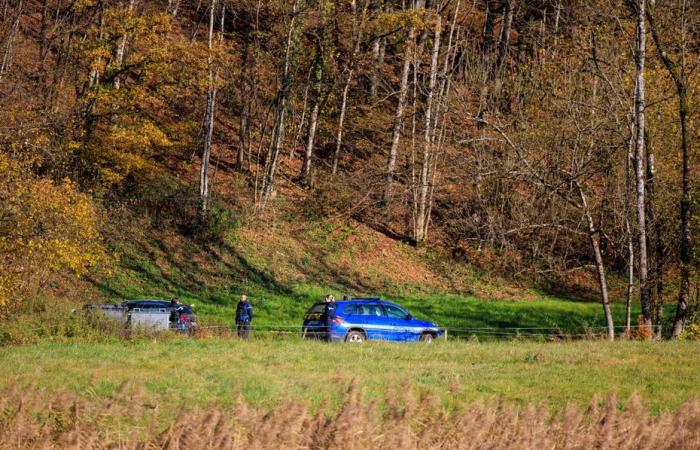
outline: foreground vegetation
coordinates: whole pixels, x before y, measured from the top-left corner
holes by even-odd
[[[227,407],[239,400],[268,409],[290,401],[302,400],[317,408],[322,406],[335,410],[343,403],[345,389],[354,381],[362,392],[364,400],[382,403],[385,396],[397,392],[428,393],[447,410],[460,409],[473,402],[498,398],[509,404],[523,405],[543,402],[558,410],[570,403],[583,407],[595,396],[602,398],[615,391],[623,403],[636,391],[652,411],[676,410],[682,403],[695,396],[700,382],[700,358],[694,344],[682,342],[622,342],[612,345],[599,342],[551,343],[517,342],[482,343],[438,342],[430,346],[408,344],[370,343],[361,346],[333,345],[313,341],[255,339],[249,342],[232,339],[172,339],[163,341],[149,340],[95,344],[46,344],[0,348],[0,387],[25,386],[31,382],[51,395],[68,390],[90,402],[112,397],[122,383],[128,382],[150,401],[163,405],[161,413],[173,415],[183,407],[203,407],[213,404]]]
[[[570,408],[553,416],[548,408],[531,405],[521,408],[476,404],[450,415],[428,395],[417,397],[407,394],[386,395],[387,407],[383,414],[374,406],[363,402],[355,385],[351,385],[340,407],[333,411],[322,408],[313,413],[304,401],[290,401],[270,411],[239,402],[230,407],[211,406],[207,408],[181,412],[175,420],[164,422],[161,418],[170,405],[146,401],[131,385],[124,384],[113,397],[85,402],[70,395],[59,397],[31,391],[10,390],[0,397],[0,408],[7,413],[0,420],[0,443],[8,448],[45,448],[66,447],[87,449],[100,448],[138,449],[149,448],[180,449],[238,448],[255,449],[278,448],[342,449],[387,448],[496,449],[507,448],[530,449],[554,448],[571,449],[607,448],[622,449],[696,449],[700,444],[700,406],[697,401],[688,402],[675,413],[650,416],[634,397],[620,410],[613,395],[600,407],[594,403],[583,413],[580,408]],[[140,423],[124,434],[121,427],[128,421]]]

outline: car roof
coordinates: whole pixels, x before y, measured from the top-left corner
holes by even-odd
[[[370,298],[354,298],[346,300],[339,301],[336,303],[377,303],[395,305],[395,303],[385,300],[380,299],[382,298],[377,297],[374,297]]]
[[[124,300],[124,302],[129,303],[137,303],[135,302],[144,303],[160,303],[165,302],[170,304],[171,300],[163,299],[126,299],[128,300]]]

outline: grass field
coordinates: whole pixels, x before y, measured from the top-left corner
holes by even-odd
[[[376,343],[357,346],[306,341],[297,339],[240,341],[233,339],[175,339],[163,341],[144,341],[91,344],[42,344],[0,348],[0,386],[33,384],[50,392],[72,391],[85,398],[105,398],[113,395],[124,381],[143,390],[148,398],[167,405],[175,411],[184,406],[230,405],[238,399],[268,408],[290,400],[304,400],[314,407],[322,404],[333,407],[339,405],[348,385],[354,380],[366,399],[381,402],[387,393],[409,391],[434,395],[449,410],[459,409],[477,400],[500,399],[512,404],[545,403],[557,409],[569,403],[585,407],[595,395],[602,399],[610,393],[617,393],[622,403],[635,391],[652,411],[673,410],[685,401],[697,395],[700,384],[700,354],[693,343],[679,342],[576,342],[564,343],[502,342],[491,343],[437,342],[433,345]]]
[[[435,294],[424,294],[388,295],[378,292],[369,295],[397,302],[406,308],[418,318],[433,321],[441,326],[457,330],[466,330],[484,328],[529,328],[546,329],[547,333],[560,331],[571,334],[581,333],[590,328],[603,327],[605,323],[600,303],[593,301],[576,301],[544,295],[529,300],[487,300],[471,296]],[[288,327],[300,327],[303,315],[310,306],[322,300],[326,293],[334,293],[339,300],[344,294],[332,288],[306,285],[297,285],[284,292],[267,291],[258,287],[247,291],[256,312],[255,325],[261,327],[277,326]],[[204,295],[191,292],[180,296],[181,301],[193,304],[202,324],[231,325],[239,292],[222,292]],[[619,302],[611,304],[616,325],[623,326],[625,319],[625,305]],[[134,290],[124,295],[129,298],[144,298]],[[484,332],[479,332],[479,337],[489,336]],[[633,310],[635,315],[638,309],[636,303]],[[467,330],[461,335],[470,335]],[[162,292],[160,296],[167,298]]]

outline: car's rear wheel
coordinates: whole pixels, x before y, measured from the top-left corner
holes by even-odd
[[[354,330],[349,332],[348,332],[345,338],[346,342],[361,343],[365,341],[366,337],[363,332]]]
[[[434,338],[433,334],[429,333],[423,333],[420,338],[420,341],[426,343],[432,343],[434,339]]]

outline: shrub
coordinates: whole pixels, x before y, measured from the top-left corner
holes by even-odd
[[[0,152],[0,202],[2,206],[0,213],[0,265],[3,269],[0,279],[0,313],[17,308],[20,299],[31,297],[41,290],[49,278],[55,275],[68,273],[79,276],[87,272],[88,268],[106,260],[99,229],[100,219],[98,211],[88,196],[78,191],[77,187],[68,180],[57,182],[49,178],[34,176],[30,166],[16,163]]]
[[[679,337],[680,340],[690,340],[695,341],[700,340],[700,325],[694,323],[690,323],[692,324],[687,325],[682,333]]]

